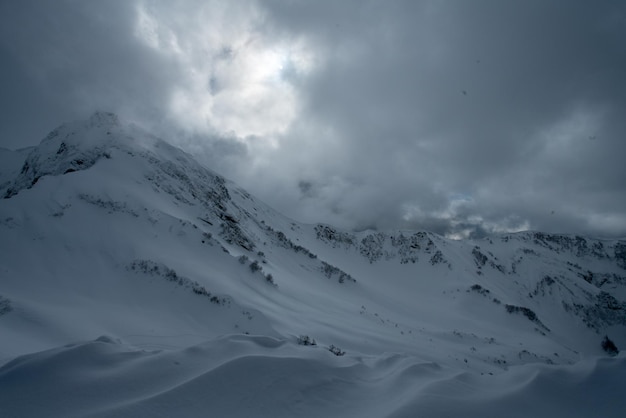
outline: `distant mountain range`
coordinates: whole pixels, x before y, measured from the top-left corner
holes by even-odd
[[[619,416],[626,404],[614,386],[626,383],[626,361],[618,348],[626,346],[626,241],[532,232],[496,235],[477,241],[454,241],[426,231],[345,231],[329,225],[308,225],[287,218],[179,149],[110,113],[97,113],[87,120],[64,124],[50,133],[38,146],[16,151],[0,150],[0,306],[0,407],[10,416],[482,416],[592,416]]]

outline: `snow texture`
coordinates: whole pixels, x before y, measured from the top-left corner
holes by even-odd
[[[530,232],[493,236],[477,241],[453,241],[425,231],[343,231],[328,225],[306,225],[288,219],[178,149],[109,113],[97,113],[87,120],[65,124],[48,135],[37,147],[15,151],[0,149],[0,279],[0,415],[9,417],[332,416],[387,417],[442,416],[497,417],[622,416],[626,403],[621,391],[626,383],[626,359],[618,348],[626,346],[626,241]]]

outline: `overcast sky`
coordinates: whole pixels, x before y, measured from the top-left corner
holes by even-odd
[[[306,222],[324,222],[347,228],[418,228],[456,237],[529,229],[610,237],[626,235],[626,1],[477,0],[439,1],[291,0],[251,1],[47,0],[0,1],[0,146],[12,149],[34,145],[59,123],[85,117],[96,110],[112,111],[147,128],[190,153],[290,217]]]

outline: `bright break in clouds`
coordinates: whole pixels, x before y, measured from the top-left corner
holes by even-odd
[[[0,6],[1,83],[0,146],[14,148],[36,145],[58,123],[87,116],[96,110],[110,110],[166,138],[292,217],[307,222],[326,222],[349,228],[420,228],[456,237],[530,229],[609,236],[626,236],[626,75],[626,5],[619,1],[447,1],[313,1],[133,1],[98,2],[42,1],[3,2]]]

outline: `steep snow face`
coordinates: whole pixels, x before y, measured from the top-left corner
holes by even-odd
[[[90,119],[60,126],[33,149],[0,152],[0,157],[8,161],[0,173],[0,315],[0,394],[0,402],[16,415],[40,415],[22,396],[31,387],[43,392],[53,384],[60,392],[38,402],[52,416],[142,416],[159,407],[182,408],[178,399],[205,399],[200,405],[219,405],[221,415],[249,416],[251,411],[274,416],[312,415],[414,416],[417,411],[445,412],[448,404],[433,402],[432,394],[448,392],[458,411],[475,411],[474,416],[485,416],[481,405],[500,404],[499,414],[529,395],[543,406],[542,390],[562,378],[564,387],[577,379],[587,388],[604,378],[614,383],[624,379],[622,353],[610,363],[599,357],[617,354],[606,345],[605,335],[617,347],[626,347],[626,242],[530,232],[497,236],[478,241],[452,241],[427,232],[403,231],[350,233],[327,225],[302,225],[283,216],[238,187],[195,161],[191,156],[109,113],[96,113]],[[605,412],[620,411],[621,399],[607,389]],[[61,401],[62,395],[81,387],[83,400]],[[253,397],[255,384],[278,390]],[[597,391],[580,392],[581,404],[598,396]],[[189,415],[204,415],[207,410],[187,405]],[[121,378],[125,389],[114,389]]]

